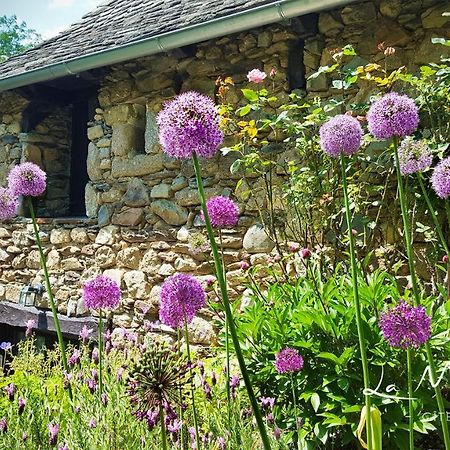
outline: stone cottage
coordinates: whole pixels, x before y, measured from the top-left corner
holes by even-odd
[[[169,158],[162,153],[158,143],[155,117],[164,101],[183,91],[197,90],[214,97],[218,76],[232,76],[236,84],[228,93],[228,102],[240,102],[239,91],[250,69],[277,70],[274,86],[279,98],[285,98],[293,89],[324,97],[332,95],[326,74],[308,81],[308,76],[330,60],[330,50],[349,43],[356,47],[360,59],[375,60],[379,42],[398,48],[393,63],[419,65],[439,58],[444,49],[431,43],[431,37],[450,37],[450,17],[441,15],[449,8],[446,0],[375,0],[360,2],[345,0],[251,0],[201,1],[107,0],[66,31],[23,54],[10,59],[0,65],[0,184],[4,185],[9,168],[22,161],[34,161],[48,173],[48,189],[36,205],[59,313],[71,317],[65,323],[83,323],[89,315],[80,299],[82,282],[101,272],[115,278],[123,288],[124,300],[111,319],[114,326],[135,329],[157,320],[159,287],[164,278],[178,271],[194,273],[204,280],[211,271],[211,264],[202,254],[194,252],[189,242],[190,230],[198,228],[199,201],[190,164]],[[15,307],[24,284],[41,282],[38,256],[29,220],[24,209],[23,217],[0,226],[0,323],[22,328],[24,316]],[[232,195],[238,200],[242,213],[238,228],[224,236],[231,288],[240,293],[238,262],[244,258],[257,259],[260,253],[270,251],[274,245],[257,225],[257,212],[248,195],[235,193],[236,179],[229,172],[233,157],[217,155],[202,166],[207,195]],[[214,340],[214,331],[207,313],[193,323],[191,330],[194,343],[208,344]],[[37,306],[46,307],[45,294]],[[48,327],[45,321],[38,326],[44,330]]]

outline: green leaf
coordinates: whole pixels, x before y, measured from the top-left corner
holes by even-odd
[[[431,40],[432,43],[435,44],[440,44],[446,46],[450,46],[450,39],[441,38],[437,37],[433,37]]]
[[[357,54],[355,50],[351,44],[347,44],[347,45],[343,47],[342,51],[345,56],[356,56]]]
[[[320,404],[320,398],[318,394],[317,393],[313,393],[311,396],[310,400],[313,408],[315,412],[317,412],[319,408]]]
[[[329,360],[333,362],[338,365],[340,364],[339,359],[337,356],[331,353],[327,352],[322,352],[318,354],[317,357],[324,359]]]
[[[241,117],[242,117],[248,114],[251,110],[251,106],[252,105],[248,104],[243,107],[236,110],[236,114],[237,114]]]
[[[234,174],[238,172],[241,166],[242,162],[242,160],[238,159],[234,161],[231,166],[230,169],[231,174]]]
[[[254,90],[250,89],[241,89],[242,92],[245,98],[251,102],[256,102],[258,99],[259,98],[257,93]]]

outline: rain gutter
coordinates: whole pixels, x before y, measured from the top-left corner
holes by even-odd
[[[58,63],[52,64],[16,75],[0,79],[0,92],[32,84],[77,74],[89,70],[171,50],[184,46],[243,31],[310,13],[334,8],[351,3],[356,0],[285,0],[261,6],[256,8],[187,27],[174,31],[136,41],[117,47],[74,58]]]

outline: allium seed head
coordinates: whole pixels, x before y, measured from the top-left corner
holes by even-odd
[[[404,175],[412,174],[418,172],[423,171],[430,167],[432,162],[433,157],[430,149],[424,141],[416,141],[411,137],[407,136],[403,141],[399,147],[398,150],[400,169],[401,174]]]
[[[7,220],[11,219],[16,216],[19,203],[17,196],[13,195],[10,189],[0,187],[0,220]]]
[[[158,115],[157,120],[159,128],[159,140],[164,150],[169,156],[180,159],[188,159],[195,153],[200,157],[205,158],[209,158],[215,155],[223,140],[223,134],[219,127],[219,121],[214,102],[208,97],[197,92],[187,92],[177,96],[174,100],[166,103]]]
[[[419,116],[417,106],[413,100],[407,96],[393,92],[386,94],[380,99],[374,102],[367,113],[368,126],[370,133],[378,139],[383,140],[393,137],[402,137],[410,135],[416,130],[419,123]]]
[[[447,199],[450,195],[450,156],[441,160],[435,167],[432,174],[431,179],[432,186],[434,190],[439,197],[443,199]]]

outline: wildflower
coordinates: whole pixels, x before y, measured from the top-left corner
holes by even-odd
[[[98,381],[98,371],[95,369],[91,368],[90,370],[92,378],[96,381]]]
[[[217,444],[219,449],[221,450],[225,450],[226,448],[226,442],[224,438],[223,437],[219,437],[217,440]]]
[[[215,228],[225,228],[234,227],[238,223],[239,217],[239,209],[235,202],[227,197],[223,196],[216,196],[218,197],[213,197],[207,200],[206,205],[211,224]],[[201,212],[201,219],[204,220],[203,212]]]
[[[107,405],[109,401],[108,395],[106,393],[102,393],[101,396],[101,401],[104,406],[108,406]]]
[[[443,263],[447,264],[449,261],[449,256],[447,255],[443,255],[442,260]]]
[[[431,336],[431,319],[427,314],[424,307],[420,306],[414,307],[401,300],[396,306],[385,311],[380,315],[379,324],[381,330],[384,337],[391,346],[405,349],[411,347],[418,347],[428,341]]]
[[[272,412],[271,412],[269,413],[268,413],[265,417],[268,423],[272,424],[276,421],[275,420],[274,416]]]
[[[357,152],[361,145],[361,141],[363,133],[360,123],[353,117],[343,114],[345,115],[337,115],[322,125],[320,129],[320,141],[321,147],[325,153],[332,157],[339,157],[341,154],[346,155],[351,155]]]
[[[68,362],[71,367],[76,366],[74,365],[79,364],[81,355],[80,351],[78,349],[74,349],[73,353],[72,354],[69,358]]]
[[[15,392],[15,386],[12,382],[5,387],[6,394],[7,392],[8,398],[11,402],[12,401],[14,400]]]
[[[275,401],[275,398],[273,397],[262,397],[260,398],[261,406],[264,409],[272,409],[274,405]]]
[[[35,328],[37,323],[36,320],[32,319],[31,319],[27,321],[25,325],[26,327],[26,332],[25,330],[26,337],[31,337],[33,328]]]
[[[91,428],[92,429],[97,427],[97,420],[95,418],[91,418],[88,424],[89,428]]]
[[[258,69],[254,69],[250,71],[249,71],[247,75],[247,77],[249,81],[257,84],[262,83],[267,76],[266,73]]]
[[[187,92],[177,96],[175,99],[165,104],[163,108],[157,117],[157,121],[159,128],[159,140],[165,152],[172,157],[182,159],[188,159],[195,153],[199,156],[205,158],[209,158],[215,155],[218,148],[221,144],[223,140],[223,134],[219,127],[219,120],[214,103],[210,98],[199,93],[195,92]]]
[[[183,326],[185,322],[190,323],[195,315],[201,308],[205,306],[206,298],[204,290],[198,280],[192,276],[184,274],[175,274],[166,279],[161,287],[160,298],[160,307],[159,318],[163,324],[176,328]]]
[[[182,426],[182,422],[178,419],[174,419],[172,422],[167,425],[167,431],[173,434],[175,434],[179,432],[181,430]]]
[[[408,136],[403,141],[399,147],[398,150],[400,169],[401,174],[404,175],[412,174],[421,171],[423,171],[430,167],[433,159],[431,152],[427,144],[423,141],[416,141]]]
[[[92,352],[91,357],[92,361],[96,364],[98,364],[99,360],[99,351],[97,347],[95,347]]]
[[[275,77],[277,73],[277,69],[275,67],[271,67],[273,68],[271,69],[269,75],[271,78]]]
[[[58,450],[69,450],[69,449],[68,445],[64,444],[60,444],[58,447]]]
[[[28,434],[25,432],[23,432],[22,436],[22,440],[23,442],[27,441],[28,437]]]
[[[240,379],[238,375],[232,375],[230,382],[230,387],[234,389],[238,387],[239,387],[240,383]]]
[[[49,445],[51,446],[55,446],[57,442],[59,430],[60,430],[60,426],[57,424],[53,423],[49,423],[48,425],[49,433]]]
[[[10,351],[12,349],[12,345],[11,342],[2,342],[0,345],[0,349],[6,352],[6,351]]]
[[[450,195],[450,156],[441,160],[436,166],[433,171],[431,178],[431,183],[434,190],[439,197],[443,199],[447,199]]]
[[[250,264],[246,261],[242,261],[239,263],[240,269],[245,271],[246,270],[250,267]]]
[[[285,348],[276,355],[275,366],[278,373],[291,373],[300,371],[303,367],[304,362],[302,357],[296,349],[290,348]]]
[[[93,394],[96,390],[98,386],[98,385],[95,379],[91,378],[88,378],[86,381],[87,386],[91,394]]]
[[[18,415],[21,415],[23,412],[25,408],[26,404],[26,400],[21,397],[19,397],[18,402]]]
[[[2,418],[0,421],[0,433],[6,433],[7,431],[8,425],[7,427],[7,422],[6,418]]]
[[[93,329],[89,329],[86,325],[84,325],[80,332],[79,336],[83,343],[86,344],[90,336],[93,331]]]
[[[95,278],[88,281],[84,284],[83,291],[83,299],[86,306],[91,309],[100,309],[104,308],[109,309],[113,309],[117,307],[121,298],[121,292],[120,288],[116,282],[110,278],[104,275],[100,275]]]
[[[290,244],[289,242],[288,248],[290,252],[294,253],[300,250],[300,245],[298,243],[292,242]]]
[[[0,187],[0,220],[7,220],[11,219],[16,216],[19,203],[18,198],[12,194],[10,190],[7,188]]]
[[[302,259],[309,259],[311,256],[311,251],[307,248],[302,248],[300,251],[300,255]]]
[[[118,382],[119,381],[122,381],[123,375],[123,374],[125,370],[125,369],[121,367],[119,368],[118,368],[116,373],[117,377]]]
[[[68,373],[64,371],[64,375],[63,386],[64,389],[68,389],[73,378],[73,374],[72,373]]]
[[[39,196],[46,190],[46,173],[35,164],[31,162],[25,162],[14,167],[13,167],[8,176],[8,183],[11,193],[16,196]]]
[[[381,140],[388,139],[392,137],[403,137],[412,134],[417,128],[419,121],[418,107],[413,100],[407,96],[393,92],[386,94],[378,100],[372,104],[367,114],[368,128],[372,135]]]
[[[275,440],[280,440],[281,436],[281,429],[277,427],[276,427],[273,432]]]
[[[212,400],[212,391],[211,387],[208,382],[204,381],[203,386],[203,388],[206,398],[210,400],[211,398]]]

